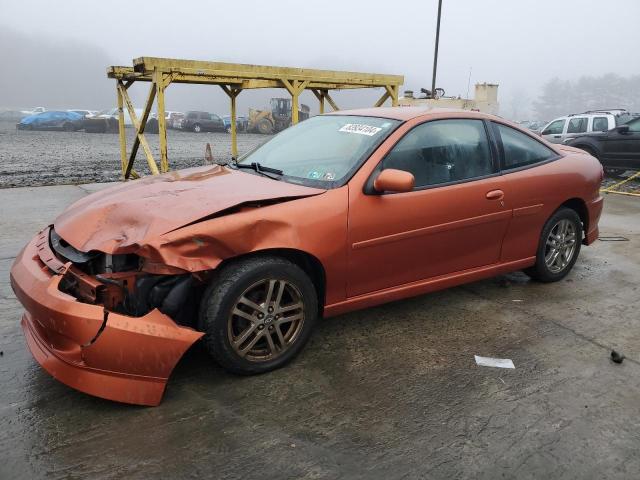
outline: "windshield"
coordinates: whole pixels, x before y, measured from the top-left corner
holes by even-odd
[[[277,169],[283,171],[283,179],[289,182],[324,188],[333,188],[344,184],[362,163],[401,122],[396,120],[375,117],[332,115],[321,115],[306,120],[285,130],[266,143],[239,159],[239,163],[248,164],[257,163],[261,166]]]

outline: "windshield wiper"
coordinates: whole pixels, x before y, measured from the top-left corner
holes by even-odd
[[[249,164],[238,163],[235,157],[232,157],[231,164],[228,163],[229,166],[240,169],[251,169],[258,173],[268,177],[276,180],[280,180],[280,178],[268,174],[274,174],[281,177],[284,173],[283,171],[272,167],[264,166],[257,162],[253,162]]]

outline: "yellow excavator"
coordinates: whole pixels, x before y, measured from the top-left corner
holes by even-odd
[[[248,128],[248,132],[255,132],[263,134],[271,134],[276,133],[287,128],[291,125],[291,98],[271,98],[270,103],[270,110],[249,109]],[[299,108],[299,121],[308,119],[310,110],[307,105],[301,104]]]

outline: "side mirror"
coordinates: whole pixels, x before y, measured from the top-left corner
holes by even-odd
[[[377,176],[373,184],[374,188],[378,192],[393,192],[397,193],[408,192],[413,189],[415,182],[415,178],[410,172],[394,169],[385,169]]]
[[[628,134],[629,132],[629,126],[625,124],[626,125],[621,125],[617,127],[616,126],[616,131],[621,134]]]

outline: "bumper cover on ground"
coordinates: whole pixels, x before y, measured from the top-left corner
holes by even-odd
[[[11,271],[11,283],[16,295],[26,309],[22,324],[29,348],[40,365],[56,379],[77,390],[106,399],[141,405],[158,405],[171,372],[186,350],[204,334],[177,324],[156,309],[142,317],[131,317],[107,311],[101,306],[82,303],[57,289],[62,276],[52,272],[45,262],[48,255],[54,256],[43,240],[45,231],[29,243],[16,259]]]

